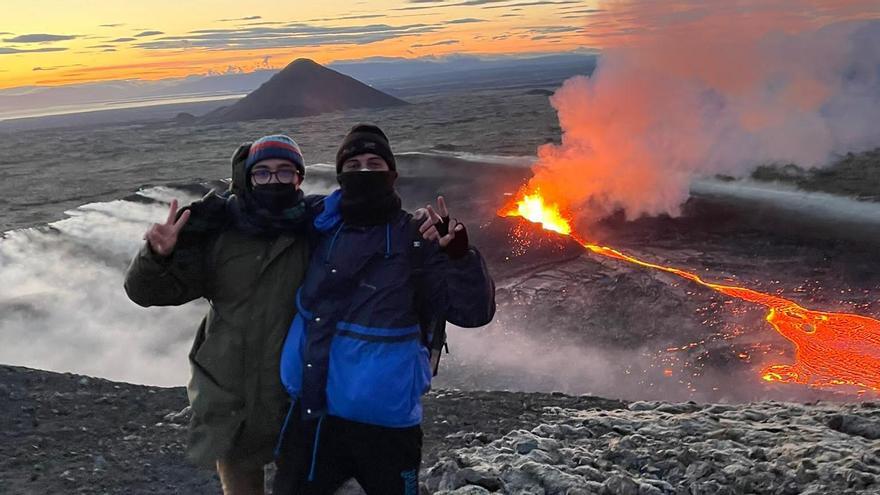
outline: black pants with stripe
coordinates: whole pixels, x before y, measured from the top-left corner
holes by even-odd
[[[355,478],[368,495],[418,495],[418,474],[421,461],[422,433],[420,426],[404,428],[390,428],[355,422],[328,415],[320,420],[302,420],[298,406],[293,410],[283,435],[276,460],[277,469],[273,494],[278,495],[331,495],[350,478]]]

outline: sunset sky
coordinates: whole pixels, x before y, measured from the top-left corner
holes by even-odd
[[[56,85],[124,79],[152,80],[191,75],[282,67],[297,57],[308,57],[322,63],[378,56],[411,58],[455,54],[500,54],[560,52],[589,48],[583,29],[588,18],[598,12],[597,0],[389,0],[308,2],[257,0],[142,0],[121,2],[117,0],[33,0],[5,5],[0,25],[0,89],[36,85]]]

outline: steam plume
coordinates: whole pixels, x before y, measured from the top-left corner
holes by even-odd
[[[590,78],[579,76],[566,81],[550,100],[557,110],[563,133],[562,144],[541,146],[528,191],[537,189],[569,210],[583,209],[592,219],[622,209],[628,218],[662,214],[678,215],[694,178],[719,174],[743,177],[757,166],[770,163],[793,163],[808,167],[825,165],[834,154],[880,146],[880,49],[880,6],[877,2],[826,0],[799,1],[789,0],[688,0],[674,3],[643,0],[612,2],[601,15],[592,19],[585,32],[603,52],[596,70]]]

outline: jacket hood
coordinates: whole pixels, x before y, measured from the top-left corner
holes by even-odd
[[[232,182],[230,186],[230,192],[239,196],[247,190],[247,179],[246,160],[252,143],[247,142],[240,145],[233,154],[231,159],[232,173]]]

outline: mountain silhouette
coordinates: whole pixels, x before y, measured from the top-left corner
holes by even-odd
[[[261,119],[275,119],[313,115],[326,112],[356,108],[376,108],[408,104],[406,102],[375,89],[355,79],[325,67],[309,59],[297,59],[251,93],[231,106],[222,107],[207,114],[201,119],[209,123],[239,121]]]

